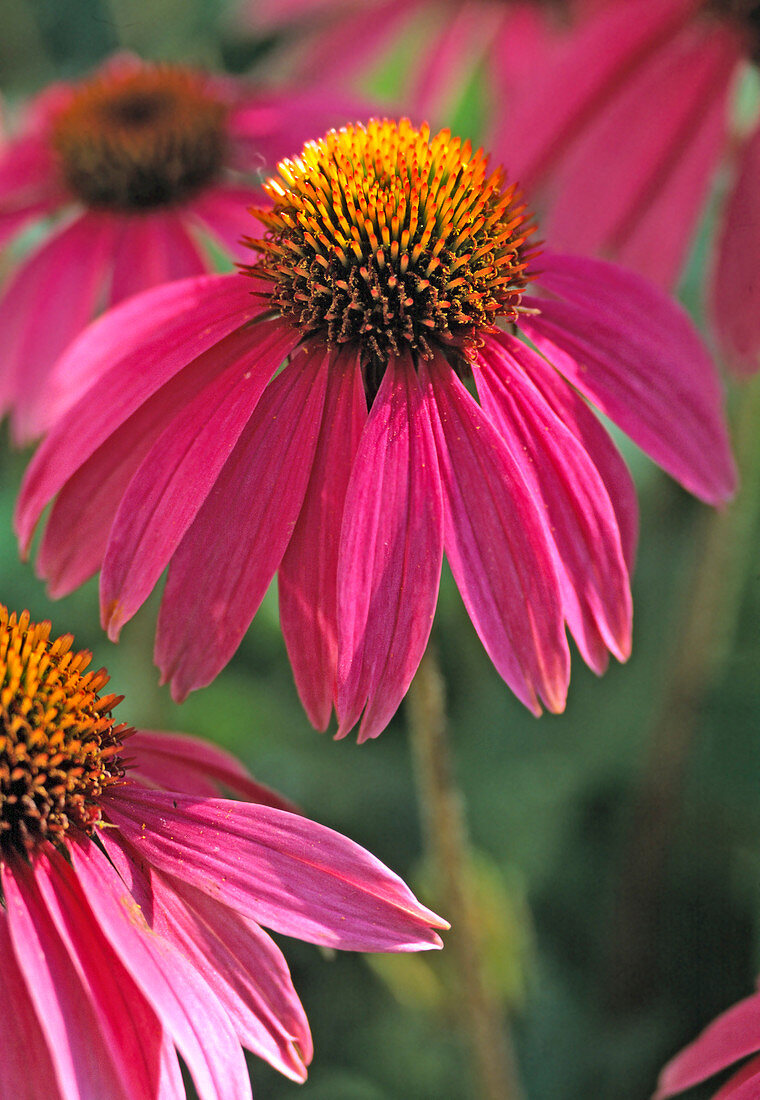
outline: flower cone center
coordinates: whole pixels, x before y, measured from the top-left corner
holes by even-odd
[[[515,319],[527,280],[528,238],[534,228],[516,186],[507,186],[502,168],[489,172],[487,156],[443,130],[432,138],[426,124],[417,130],[407,119],[352,125],[305,145],[300,156],[279,163],[279,176],[264,184],[273,208],[253,211],[268,231],[265,237],[248,242],[261,256],[247,271],[271,283],[270,302],[305,334],[319,334],[330,345],[354,344],[359,348],[370,397],[391,357],[408,351],[429,359],[439,347],[460,363],[473,356],[481,330],[492,328],[497,318]]]
[[[60,844],[71,825],[90,833],[100,818],[98,799],[105,787],[121,779],[124,773],[117,754],[128,729],[114,725],[110,711],[121,699],[116,695],[98,696],[98,692],[109,680],[104,670],[86,672],[92,656],[87,651],[73,652],[70,634],[50,642],[50,622],[30,623],[28,611],[18,617],[0,604],[0,852],[29,852],[46,840]]]
[[[123,211],[138,211],[185,201],[219,174],[226,148],[226,106],[209,92],[203,77],[189,70],[166,66],[147,66],[138,69],[101,76],[81,87],[54,122],[52,140],[60,159],[63,175],[70,190],[87,205]]]

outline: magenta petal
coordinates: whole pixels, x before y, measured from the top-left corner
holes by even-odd
[[[338,562],[338,612],[339,646],[337,710],[340,721],[338,736],[345,735],[359,719],[366,705],[359,733],[360,742],[381,733],[399,705],[422,658],[432,626],[440,577],[443,549],[443,523],[441,490],[434,444],[428,414],[412,361],[391,357],[363,432],[346,494]]]
[[[197,276],[206,272],[209,266],[185,225],[181,213],[173,211],[161,211],[136,215],[124,220],[124,229],[113,262],[113,275],[109,301],[114,305],[135,294],[170,281]]]
[[[256,782],[237,758],[214,744],[189,735],[159,731],[138,730],[131,734],[125,748],[126,755],[130,762],[130,775],[165,789],[202,797],[217,797],[223,787],[244,799],[296,813],[294,805],[266,786]]]
[[[217,186],[201,193],[189,206],[187,214],[217,240],[232,257],[242,261],[252,262],[251,249],[241,243],[244,236],[253,237],[263,236],[264,228],[249,212],[249,207],[261,201],[261,195],[251,188],[224,186]]]
[[[421,905],[401,880],[365,850],[339,834],[305,818],[268,807],[219,799],[199,800],[180,795],[127,787],[110,789],[103,802],[109,816],[143,859],[272,930],[311,942],[346,950],[409,951],[441,946],[434,929],[448,925]]]
[[[226,1012],[190,962],[166,940],[152,932],[141,910],[111,865],[96,846],[89,842],[84,845],[72,844],[70,850],[72,863],[83,892],[101,930],[173,1040],[189,1068],[201,1100],[251,1100],[250,1083],[241,1048]]]
[[[1,911],[0,918],[0,1004],[6,1006],[3,1022],[3,1044],[0,1062],[0,1095],[15,1100],[39,1100],[39,1082],[44,1080],[46,1100],[67,1100],[58,1085],[54,1065],[46,1043],[46,1029],[37,1016],[22,972],[17,962],[10,937],[6,913]],[[34,1067],[34,1072],[30,1074],[30,1066]]]
[[[747,1063],[722,1086],[714,1095],[711,1100],[756,1100],[760,1094],[760,1058],[755,1057]]]
[[[665,1098],[678,1093],[725,1069],[740,1059],[760,1050],[760,994],[754,994],[733,1006],[714,1021],[689,1045],[673,1058],[662,1071],[658,1083],[657,1098]]]
[[[696,21],[643,65],[621,93],[605,108],[583,139],[576,144],[556,183],[557,196],[544,232],[556,249],[584,254],[602,254],[613,257],[668,289],[675,284],[708,193],[709,185],[724,144],[731,76],[739,59],[740,46],[735,33],[723,30],[718,23]]]
[[[33,220],[43,217],[54,212],[59,203],[58,196],[52,196],[21,208],[12,210],[4,210],[0,203],[0,248],[8,242],[28,224]]]
[[[181,408],[157,440],[128,485],[111,528],[101,574],[100,593],[102,620],[111,640],[118,640],[120,630],[145,601],[202,505],[270,379],[299,338],[292,326],[272,324],[239,329],[204,354],[212,381],[194,399]]]
[[[435,436],[444,497],[444,535],[446,555],[473,624],[500,675],[524,704],[536,714],[541,714],[540,697],[551,711],[563,710],[569,678],[569,651],[564,630],[561,591],[540,501],[535,499],[516,462],[494,426],[446,363],[436,360],[429,366],[423,363],[420,373]]]
[[[546,254],[541,255],[540,285],[564,300],[524,299],[525,304],[538,308],[538,316],[521,315],[520,327],[567,379],[614,421],[663,468],[696,495],[713,504],[726,499],[734,490],[736,478],[722,410],[722,400],[716,369],[687,313],[646,280],[613,264],[589,259]]]
[[[137,409],[185,366],[230,332],[254,318],[263,308],[252,295],[253,281],[234,274],[179,281],[135,296],[96,321],[72,344],[55,368],[65,414],[54,425],[29,465],[18,500],[16,522],[22,547],[27,549],[41,510],[106,439]]]
[[[555,414],[523,372],[524,365],[539,357],[516,338],[504,334],[498,344],[488,339],[479,356],[479,367],[474,373],[481,404],[501,434],[519,466],[532,495],[546,510],[568,624],[586,662],[599,674],[607,667],[607,648],[623,661],[630,655],[632,607],[629,583],[616,516],[601,478],[581,444]]]
[[[62,1094],[68,1100],[101,1100],[105,1096],[117,1100],[130,1100],[130,1093],[113,1060],[115,1052],[105,1036],[101,1014],[88,989],[86,980],[70,956],[34,881],[34,873],[21,861],[15,861],[13,867],[4,862],[0,867],[11,942],[37,1017],[37,1025],[43,1030],[55,1067],[56,1078]],[[141,1088],[137,1096],[147,1096]],[[109,962],[114,956],[108,951]]]
[[[737,179],[726,206],[723,225],[719,238],[716,267],[712,281],[710,303],[717,333],[723,349],[734,368],[744,374],[755,373],[760,367],[760,277],[757,260],[760,250],[760,205],[757,200],[760,193],[760,126],[758,126],[742,152]]]
[[[321,354],[299,353],[266,389],[211,491],[172,559],[158,621],[155,656],[164,681],[171,680],[173,697],[181,701],[189,692],[209,683],[233,656],[278,567],[295,525],[309,477],[322,413],[327,374]]]
[[[106,215],[86,213],[49,239],[22,263],[8,283],[0,299],[0,329],[3,333],[2,367],[5,380],[2,385],[13,405],[13,435],[18,442],[27,442],[39,435],[48,422],[48,376],[56,360],[71,341],[90,321],[104,297],[104,285],[118,229],[118,221]]]
[[[333,356],[327,369],[327,387],[321,427],[310,478],[298,520],[280,566],[278,581],[281,626],[300,697],[312,723],[319,729],[325,729],[329,721],[334,698],[337,673],[337,568],[341,521],[346,491],[367,412],[362,376],[356,354],[344,353]]]

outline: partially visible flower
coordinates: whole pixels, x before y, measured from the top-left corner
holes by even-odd
[[[744,374],[760,369],[760,127],[755,120],[737,132],[732,107],[738,79],[760,59],[760,4],[755,0],[602,0],[597,11],[573,24],[527,76],[521,95],[515,97],[509,76],[499,94],[511,98],[495,120],[492,143],[534,197],[543,191],[548,207],[547,233],[559,247],[615,258],[669,288],[677,283],[719,167],[728,157],[730,176],[715,253],[708,263],[707,294],[717,337],[730,364]],[[511,63],[509,43],[504,43],[502,56],[505,73]],[[493,71],[498,85],[499,63]]]
[[[49,640],[50,623],[35,624],[0,607],[0,997],[4,1006],[0,1096],[49,1100],[154,1100],[185,1095],[176,1052],[186,1062],[201,1100],[228,1100],[252,1095],[241,1043],[293,1080],[303,1080],[313,1051],[308,1024],[281,952],[259,925],[314,943],[350,950],[410,951],[441,946],[436,931],[447,924],[421,906],[401,880],[359,846],[332,831],[284,809],[278,797],[253,781],[227,753],[190,737],[133,731],[114,723],[111,712],[121,697],[99,694],[109,680],[104,671],[87,671],[91,654],[71,651],[72,636]],[[257,802],[243,802],[217,797],[217,783]]]
[[[713,1100],[756,1100],[760,1093],[760,993],[755,993],[726,1011],[705,1029],[695,1040],[672,1059],[661,1072],[654,1100],[666,1100],[722,1072],[741,1060],[753,1055],[714,1095]]]
[[[266,185],[274,208],[256,211],[268,234],[250,243],[259,253],[245,273],[186,280],[139,296],[94,324],[55,368],[63,413],[28,469],[18,505],[17,528],[25,550],[44,506],[57,494],[40,547],[38,566],[56,596],[73,590],[100,567],[102,620],[114,640],[169,565],[158,624],[156,660],[177,699],[210,682],[231,658],[278,568],[281,621],[299,692],[313,724],[325,729],[335,704],[341,736],[361,720],[360,739],[378,735],[396,710],[422,657],[434,617],[444,548],[470,616],[499,673],[533,713],[563,709],[569,678],[568,626],[587,664],[601,674],[611,653],[625,661],[631,645],[630,580],[637,526],[635,493],[626,466],[583,397],[611,418],[689,490],[714,503],[732,493],[734,477],[714,368],[686,314],[645,281],[610,264],[532,249],[533,224],[517,189],[481,154],[444,131],[434,137],[409,123],[371,120],[311,142]],[[529,281],[545,296],[527,296]],[[537,351],[514,335],[519,328]]]
[[[64,347],[98,312],[147,287],[212,270],[211,244],[239,258],[238,211],[260,197],[263,173],[300,140],[346,117],[337,98],[321,94],[270,95],[249,88],[241,82],[175,66],[145,63],[121,54],[107,62],[92,78],[73,84],[56,84],[30,102],[21,129],[0,147],[0,245],[11,240],[26,227],[54,215],[57,220],[40,245],[20,263],[0,296],[0,330],[4,336],[0,369],[0,413],[12,409],[15,440],[26,443],[47,427],[45,377]]]

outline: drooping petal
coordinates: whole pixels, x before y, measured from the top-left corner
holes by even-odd
[[[46,241],[23,262],[9,281],[0,300],[0,330],[3,334],[2,391],[5,403],[12,403],[13,438],[20,443],[28,442],[41,432],[48,422],[47,404],[49,392],[47,378],[55,362],[69,343],[90,321],[104,296],[104,283],[117,233],[117,220],[103,214],[85,213]]]
[[[127,487],[111,528],[101,574],[100,595],[103,625],[112,640],[117,640],[122,626],[132,617],[146,599],[206,499],[270,379],[299,338],[296,330],[290,325],[271,325],[259,328],[243,328],[231,334],[205,354],[212,381],[194,399],[182,407],[156,441]]]
[[[714,1094],[712,1100],[756,1100],[760,1090],[760,1057],[752,1059],[740,1069],[738,1073],[732,1076],[718,1092]]]
[[[209,683],[232,658],[279,565],[295,525],[309,477],[321,418],[326,382],[326,364],[321,353],[299,353],[268,386],[206,500],[172,558],[158,621],[155,656],[164,682],[170,681],[174,698],[180,701],[191,691]]]
[[[500,432],[520,468],[534,498],[541,501],[547,515],[568,624],[586,662],[599,674],[606,669],[608,649],[624,661],[630,654],[632,608],[629,582],[615,513],[602,480],[581,444],[555,414],[523,372],[524,364],[539,357],[516,338],[504,334],[498,344],[488,339],[479,356],[479,365],[474,374],[482,406]]]
[[[668,290],[675,284],[691,242],[724,143],[731,77],[742,51],[738,36],[716,23],[696,21],[648,60],[575,146],[554,185],[556,193],[544,231],[556,249],[573,253],[606,255],[642,273]]]
[[[684,487],[711,504],[725,500],[735,489],[735,472],[722,411],[722,399],[716,370],[690,319],[681,308],[644,279],[613,264],[584,258],[541,254],[539,284],[564,300],[524,299],[524,304],[539,309],[537,316],[521,315],[520,327],[576,388],[593,402]]]
[[[249,211],[250,207],[260,200],[261,196],[253,188],[235,187],[228,185],[220,185],[203,191],[188,207],[187,215],[218,242],[234,258],[251,262],[252,252],[241,242],[244,236],[257,238],[263,236],[264,228]]]
[[[569,677],[569,652],[564,631],[560,586],[540,501],[534,500],[516,462],[490,420],[446,364],[436,361],[421,366],[420,373],[435,437],[444,498],[444,537],[446,554],[471,619],[498,672],[522,702],[538,715],[541,711],[539,698],[553,711],[563,710]]]
[[[278,576],[280,621],[300,697],[312,723],[320,730],[325,729],[329,721],[336,689],[338,643],[337,638],[337,587],[338,551],[345,496],[367,410],[362,378],[356,354],[344,353],[333,356],[327,368],[327,386],[321,426],[310,479],[296,526],[281,563]]]
[[[672,1059],[663,1070],[658,1081],[657,1098],[670,1097],[729,1067],[735,1062],[760,1050],[760,994],[754,994],[733,1006],[710,1024],[695,1040]]]
[[[109,301],[112,306],[135,294],[171,281],[200,275],[208,271],[208,265],[195,242],[185,226],[181,214],[172,210],[134,215],[123,221],[123,230],[113,258],[113,273]]]
[[[8,242],[18,233],[34,220],[45,216],[54,212],[59,203],[58,196],[51,196],[20,208],[7,210],[0,205],[0,248]]]
[[[382,732],[399,705],[423,656],[432,625],[439,585],[443,550],[443,520],[441,491],[435,449],[427,410],[411,359],[390,359],[363,432],[346,494],[338,562],[338,619],[339,641],[337,710],[340,721],[338,736],[346,735],[364,712],[358,737],[361,742]]]
[[[124,751],[130,762],[129,775],[162,788],[200,797],[214,797],[219,795],[221,788],[227,788],[241,798],[292,812],[297,812],[293,804],[269,788],[255,781],[244,766],[233,756],[218,746],[199,738],[183,734],[155,731],[138,730],[131,734]]]
[[[178,281],[132,298],[96,321],[72,344],[55,368],[63,413],[37,451],[24,478],[17,508],[16,527],[22,546],[26,551],[41,510],[106,439],[143,403],[189,363],[225,336],[263,311],[263,306],[252,296],[253,282],[234,274]]]
[[[153,934],[141,910],[109,862],[94,843],[76,844],[70,846],[72,865],[94,917],[103,933],[172,1038],[191,1072],[195,1086],[202,1100],[251,1100],[250,1083],[241,1049],[228,1016],[210,988],[193,967],[167,940]]]
[[[130,1100],[127,1082],[122,1079],[113,1060],[113,1053],[105,1039],[99,1012],[57,932],[54,922],[36,888],[31,870],[19,860],[11,867],[4,861],[0,867],[4,897],[12,946],[36,1014],[38,1027],[42,1028],[55,1068],[55,1075],[61,1094],[69,1100],[101,1100],[105,1096],[120,1100]]]
[[[760,205],[757,200],[760,193],[760,126],[758,126],[742,151],[737,178],[726,206],[723,223],[719,237],[715,269],[710,290],[710,307],[721,346],[732,366],[742,374],[755,373],[760,367],[760,276],[756,259],[760,251]]]
[[[68,862],[59,853],[52,851],[35,859],[34,878],[40,897],[97,1012],[102,1038],[125,1091],[131,1097],[153,1100],[161,1072],[162,1029],[159,1020],[102,934]],[[181,1086],[181,1073],[175,1056],[173,1075],[176,1093]]]
[[[421,905],[400,879],[366,851],[339,834],[305,818],[260,805],[212,799],[204,800],[132,787],[112,788],[102,801],[107,814],[143,859],[266,927],[310,942],[347,950],[408,951],[441,946],[434,928],[448,927],[445,922]]]
[[[37,1017],[24,976],[17,962],[10,937],[7,916],[3,910],[0,915],[0,1003],[13,1009],[5,1012],[3,1024],[3,1046],[0,1061],[0,1095],[10,1097],[14,1100],[39,1100],[39,1080],[45,1081],[46,1100],[67,1100],[59,1087],[54,1066],[46,1040],[46,1030]],[[34,1073],[29,1072],[30,1066],[34,1066]]]
[[[605,485],[616,515],[625,562],[630,574],[634,566],[638,536],[638,504],[634,482],[623,458],[601,422],[579,395],[542,356],[532,355],[522,357],[522,368],[561,421],[584,447]],[[502,337],[497,333],[493,338],[499,342]]]

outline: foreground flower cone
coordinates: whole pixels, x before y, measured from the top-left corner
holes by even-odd
[[[71,635],[50,641],[50,623],[35,624],[0,607],[0,869],[3,903],[0,913],[0,998],[5,1006],[0,1095],[44,1100],[153,1100],[184,1095],[176,1050],[187,1064],[201,1100],[251,1097],[241,1043],[293,1079],[303,1080],[313,1051],[308,1025],[281,952],[259,925],[314,943],[349,950],[411,951],[442,946],[435,930],[448,925],[418,903],[403,882],[367,852],[340,835],[287,810],[277,796],[254,782],[228,754],[187,736],[134,731],[114,723],[110,713],[120,697],[99,694],[109,679],[104,671],[86,672],[91,654],[71,651]],[[218,798],[217,786],[224,786],[254,803]]]
[[[89,328],[56,367],[61,417],[26,472],[16,523],[25,550],[44,506],[56,495],[37,561],[55,596],[71,591],[100,567],[103,622],[114,640],[169,565],[157,632],[156,659],[176,698],[211,681],[234,653],[278,568],[282,627],[302,699],[315,726],[325,728],[335,703],[341,736],[361,720],[360,739],[378,735],[397,709],[424,651],[433,621],[444,549],[474,626],[500,674],[531,711],[563,709],[569,678],[568,625],[587,664],[602,673],[610,653],[625,661],[631,645],[630,581],[637,527],[635,492],[624,464],[584,396],[617,423],[683,485],[709,502],[729,496],[735,483],[714,368],[687,316],[643,279],[605,263],[533,250],[533,225],[517,189],[466,143],[400,122],[372,120],[311,142],[266,185],[274,208],[255,212],[268,229],[244,273],[182,281],[135,298]],[[519,329],[539,351],[495,325],[499,319]],[[526,294],[529,281],[544,297]]]
[[[339,100],[328,95],[264,95],[229,77],[215,77],[186,68],[145,63],[123,54],[108,61],[90,80],[53,86],[30,102],[22,129],[0,149],[0,246],[22,230],[53,215],[64,220],[18,267],[0,297],[0,331],[4,334],[0,373],[0,413],[10,408],[16,442],[27,442],[47,428],[46,374],[67,343],[102,309],[151,286],[213,269],[209,244],[240,257],[238,211],[256,198],[253,174],[274,163],[298,140],[341,119]]]

